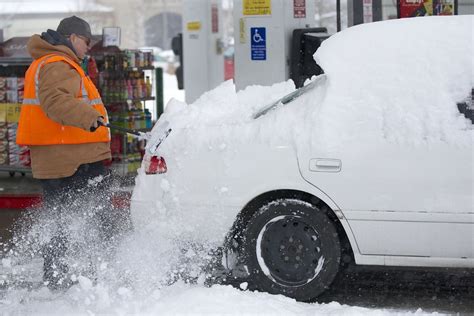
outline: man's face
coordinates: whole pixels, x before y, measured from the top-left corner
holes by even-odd
[[[76,52],[79,59],[83,59],[87,53],[89,49],[90,41],[90,39],[80,35],[73,34],[70,36],[70,40]]]

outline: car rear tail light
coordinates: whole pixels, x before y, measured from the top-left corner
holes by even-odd
[[[152,156],[150,160],[145,169],[146,174],[159,174],[166,173],[167,171],[167,166],[164,158],[162,157],[156,156]]]

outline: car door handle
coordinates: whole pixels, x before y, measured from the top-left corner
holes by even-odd
[[[310,171],[319,172],[339,172],[342,168],[342,161],[338,159],[316,158],[312,159],[310,159],[309,166]]]

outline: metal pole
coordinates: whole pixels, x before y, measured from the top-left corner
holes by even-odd
[[[338,0],[336,1],[337,11],[337,32],[341,31],[341,5],[340,0]]]
[[[156,103],[156,118],[154,119],[158,120],[158,119],[163,112],[164,111],[164,107],[163,84],[163,69],[161,68],[156,68],[155,73],[155,79],[156,83],[155,87]]]

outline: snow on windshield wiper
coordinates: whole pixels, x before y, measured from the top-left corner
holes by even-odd
[[[310,83],[286,95],[274,102],[264,107],[253,115],[253,118],[256,119],[266,114],[270,111],[273,110],[279,106],[286,104],[291,102],[300,96],[312,89],[316,86],[322,81],[326,79],[326,75],[322,74],[317,77]]]

